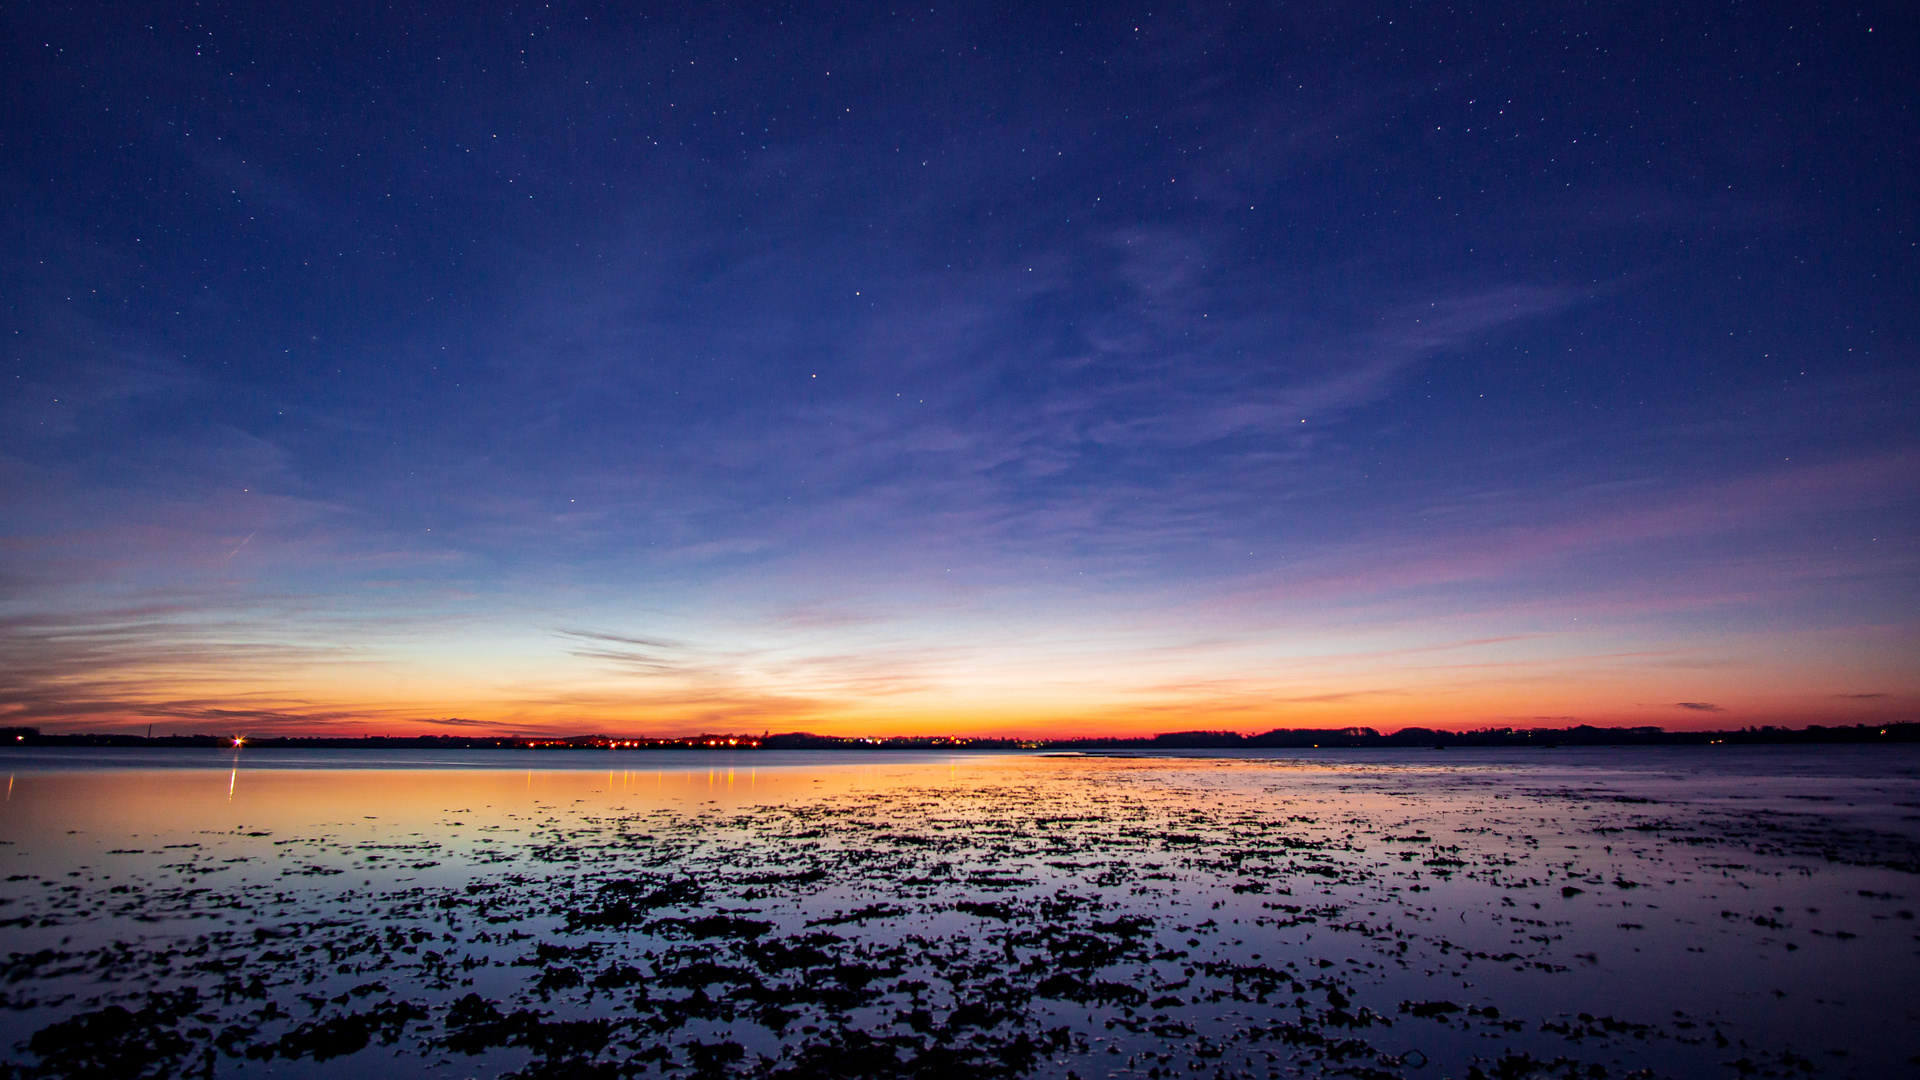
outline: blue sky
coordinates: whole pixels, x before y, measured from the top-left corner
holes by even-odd
[[[344,730],[1132,732],[1206,727],[1869,722],[1913,714],[1915,602],[1914,19],[1904,9],[1608,6],[1073,8],[711,8],[689,14],[567,3],[436,12],[21,6],[6,13],[4,331],[0,713],[47,729]]]

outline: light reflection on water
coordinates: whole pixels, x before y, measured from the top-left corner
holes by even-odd
[[[1650,1070],[1660,1075],[1890,1075],[1915,1069],[1920,756],[1907,751],[1684,749],[1075,758],[999,755],[553,753],[15,752],[0,832],[8,980],[0,1046],[119,1003],[148,1025],[129,1037],[151,1062],[166,1033],[202,1031],[169,1070],[209,1061],[215,1074],[355,1070],[383,1075],[660,1071],[671,1062],[713,1075],[905,1075],[914,1062],[952,1074],[1117,1076],[1351,1074],[1419,1077]],[[199,992],[175,1017],[150,992]]]

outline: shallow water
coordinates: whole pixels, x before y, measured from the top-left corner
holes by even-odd
[[[1333,751],[1125,757],[994,755],[9,750],[0,846],[5,1060],[49,1076],[99,1067],[120,1075],[617,1076],[679,1071],[698,1076],[1574,1076],[1905,1075],[1920,1072],[1920,753],[1906,749],[1700,747],[1491,751]]]

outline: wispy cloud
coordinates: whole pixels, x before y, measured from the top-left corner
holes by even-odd
[[[0,618],[0,716],[9,722],[66,725],[83,721],[148,722],[152,718],[256,723],[286,728],[391,716],[381,702],[338,698],[336,673],[390,663],[382,648],[423,620],[401,616],[390,620],[343,616],[316,603],[281,597],[235,597],[208,594],[140,605],[75,612],[14,614]]]

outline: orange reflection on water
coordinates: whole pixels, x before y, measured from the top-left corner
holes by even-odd
[[[257,767],[259,756],[244,752],[219,767],[28,772],[11,775],[0,821],[0,838],[13,846],[1,859],[85,858],[142,841],[142,849],[195,842],[211,835],[269,834],[277,840],[317,831],[350,838],[400,830],[427,838],[524,827],[554,812],[576,814],[725,811],[749,806],[799,803],[908,786],[923,788],[969,784],[1034,768],[1032,758],[972,757],[945,762],[840,763],[824,767],[736,765],[698,768],[608,769],[328,769]]]

